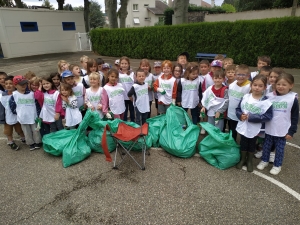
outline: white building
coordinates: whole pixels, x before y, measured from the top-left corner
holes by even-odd
[[[211,0],[211,4],[210,4],[205,1],[201,0],[189,0],[189,4],[192,4],[198,6],[211,8],[212,7],[215,5],[215,1],[213,0]],[[173,4],[173,1],[172,0],[168,0],[168,4],[171,8]]]
[[[68,52],[72,52],[77,51],[75,36],[75,33],[81,32],[85,32],[83,12],[73,11],[34,9],[2,8],[0,8],[0,56],[8,58],[51,53]]]
[[[164,12],[167,7],[168,9],[168,5],[161,1],[149,0],[129,0],[128,3],[127,9],[128,13],[126,20],[126,27],[135,27],[154,26],[157,22],[161,21],[164,21]]]

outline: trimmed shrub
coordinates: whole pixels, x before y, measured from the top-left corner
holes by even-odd
[[[299,27],[300,17],[286,17],[284,18],[278,18],[259,20],[228,22],[208,22],[168,26],[161,26],[137,28],[111,29],[95,29],[90,32],[93,50],[102,55],[120,57],[125,55],[131,58],[165,59],[176,60],[178,52],[187,51],[190,53],[190,61],[195,61],[194,57],[197,52],[211,53],[215,53],[219,54],[224,53],[229,57],[234,59],[235,63],[239,64],[243,63],[255,67],[258,55],[269,55],[272,60],[272,66],[292,68],[300,68],[300,62],[299,58],[300,50],[300,31]]]

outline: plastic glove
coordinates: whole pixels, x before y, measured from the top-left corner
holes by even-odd
[[[84,106],[82,106],[78,109],[81,111],[84,111],[85,110]]]
[[[35,129],[37,131],[39,131],[41,128],[42,119],[40,118],[36,118],[35,122],[37,125]]]
[[[164,89],[162,88],[157,88],[157,92],[161,92],[160,93],[164,92]]]
[[[112,119],[112,117],[110,113],[106,113],[106,117],[109,119]]]

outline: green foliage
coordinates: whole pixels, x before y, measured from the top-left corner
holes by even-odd
[[[299,17],[287,17],[260,20],[227,22],[208,22],[168,26],[161,26],[138,28],[110,29],[94,29],[90,33],[93,49],[101,55],[116,57],[120,57],[125,55],[131,58],[165,59],[174,60],[179,52],[186,51],[190,53],[190,61],[196,61],[193,57],[197,52],[214,53],[220,54],[225,53],[229,57],[234,59],[235,63],[239,64],[244,63],[251,66],[256,66],[257,55],[269,55],[272,60],[272,66],[296,68],[300,68],[300,63],[299,58],[300,50],[299,39],[300,41]]]
[[[63,8],[65,10],[70,11],[74,11],[74,10],[71,4],[65,4]]]
[[[230,4],[225,4],[223,3],[221,7],[221,8],[227,12],[227,13],[231,13],[236,12],[236,10],[234,6]]]
[[[48,7],[52,10],[54,10],[54,8],[52,4],[51,4],[49,0],[44,0],[42,4],[43,7]]]
[[[103,12],[101,10],[101,5],[96,1],[90,1],[89,9],[90,9],[89,19],[90,21],[90,27],[92,28],[103,27],[105,23],[105,20]]]

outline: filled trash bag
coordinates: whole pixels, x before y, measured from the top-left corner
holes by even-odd
[[[232,137],[231,133],[223,133],[216,127],[206,122],[199,123],[202,128],[206,130],[209,135],[204,138],[199,144],[199,151],[201,156],[210,164],[215,167],[223,170],[233,166],[237,164],[240,160],[240,151],[239,146]]]
[[[149,125],[148,136],[149,139],[151,139],[151,146],[154,147],[160,147],[159,143],[159,139],[161,132],[161,131],[164,126],[166,118],[166,116],[167,115],[163,114],[152,118],[150,118],[146,120]]]
[[[199,135],[200,128],[196,125],[193,124],[188,115],[182,108],[172,105],[171,105],[166,112],[165,123],[161,131],[159,139],[159,143],[162,148],[169,153],[178,157],[187,158],[191,157],[195,154],[196,150],[196,145]]]

